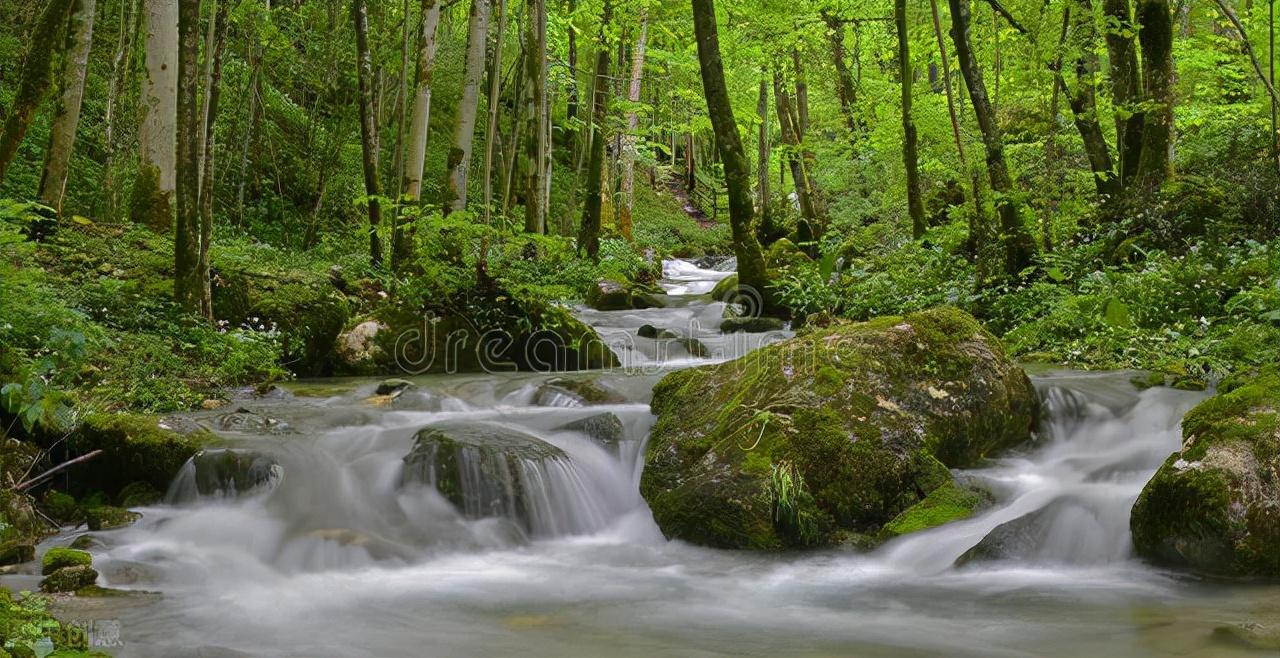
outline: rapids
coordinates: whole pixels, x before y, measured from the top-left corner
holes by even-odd
[[[563,375],[514,374],[425,376],[387,408],[367,404],[376,381],[299,383],[294,397],[254,408],[287,423],[287,433],[225,433],[228,447],[262,457],[261,486],[202,491],[192,467],[178,477],[166,504],[140,509],[144,517],[132,527],[101,534],[94,556],[102,585],[161,594],[68,603],[64,617],[119,622],[122,656],[218,656],[655,655],[1066,656],[1247,655],[1245,648],[1216,639],[1212,629],[1223,624],[1280,622],[1280,587],[1207,582],[1157,570],[1131,557],[1128,511],[1146,479],[1179,444],[1178,419],[1204,395],[1161,388],[1138,392],[1123,373],[1039,372],[1033,379],[1048,404],[1040,434],[1021,450],[959,475],[979,480],[995,493],[996,504],[974,518],[901,538],[870,554],[827,552],[764,555],[710,550],[664,540],[638,492],[652,386],[669,369],[735,356],[787,335],[719,335],[722,304],[704,296],[733,266],[708,269],[676,260],[665,265],[670,306],[638,311],[578,311],[622,355],[626,370],[589,374],[617,400],[591,407],[546,383]],[[499,490],[462,514],[432,487],[404,481],[404,460],[423,426],[490,422],[548,443],[565,456],[547,460],[519,458],[500,469]],[[623,429],[615,445],[605,445],[569,425],[602,412],[615,414]],[[700,339],[709,350],[705,357],[636,334],[644,324]],[[529,517],[517,523],[507,511],[517,491]]]

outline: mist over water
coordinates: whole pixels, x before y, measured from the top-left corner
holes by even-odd
[[[665,267],[670,307],[638,311],[580,312],[606,338],[628,336],[626,359],[652,371],[591,374],[621,401],[591,406],[546,384],[554,375],[508,374],[422,377],[389,408],[366,403],[376,382],[355,382],[328,397],[304,396],[263,409],[290,424],[293,434],[226,434],[228,448],[257,459],[256,486],[217,486],[193,464],[178,477],[165,504],[143,509],[140,523],[101,536],[95,559],[106,586],[162,592],[158,598],[107,604],[98,614],[122,621],[125,656],[671,655],[1060,656],[1248,655],[1210,639],[1214,626],[1245,621],[1280,621],[1280,587],[1207,583],[1154,570],[1131,557],[1128,512],[1146,479],[1179,444],[1179,419],[1204,395],[1161,388],[1138,392],[1126,375],[1052,372],[1033,378],[1046,401],[1046,420],[1034,442],[979,469],[958,473],[992,490],[994,503],[974,518],[901,538],[870,554],[827,552],[768,555],[710,550],[664,540],[638,491],[652,386],[667,369],[741,355],[767,337],[718,334],[723,304],[698,297],[729,273],[678,261]],[[472,452],[462,512],[425,480],[405,476],[418,429],[480,424],[527,435],[554,447],[554,459],[530,453],[496,464]],[[634,337],[643,323],[699,338],[715,348],[705,357],[667,351],[660,341]],[[623,430],[615,445],[568,426],[604,412],[615,414]]]

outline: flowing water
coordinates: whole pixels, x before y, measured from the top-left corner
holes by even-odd
[[[554,376],[525,374],[427,376],[386,407],[369,404],[374,382],[352,381],[297,387],[297,398],[256,403],[252,411],[279,420],[266,432],[224,431],[228,451],[213,456],[247,465],[234,477],[210,464],[191,463],[174,483],[166,504],[142,509],[143,519],[129,528],[103,533],[94,557],[104,585],[161,594],[99,600],[68,609],[67,616],[120,622],[123,656],[165,656],[671,655],[1062,656],[1250,655],[1212,631],[1220,625],[1280,622],[1280,587],[1208,582],[1147,567],[1130,554],[1128,511],[1149,474],[1179,445],[1178,419],[1203,395],[1159,388],[1137,392],[1124,374],[1042,373],[1034,378],[1047,403],[1047,420],[1035,440],[1020,451],[958,476],[979,481],[995,494],[996,503],[972,519],[901,538],[868,555],[835,552],[765,555],[704,549],[664,540],[638,492],[651,386],[669,369],[734,356],[787,334],[722,336],[716,331],[724,305],[702,297],[733,265],[707,269],[676,261],[667,265],[669,308],[580,314],[622,353],[629,370],[587,375],[610,393],[607,403],[587,406]],[[415,451],[415,432],[425,427],[484,429],[530,440],[528,447],[497,458],[478,444],[458,453],[461,510],[438,492],[442,447]],[[645,323],[703,341],[705,356],[636,334]],[[605,411],[617,416],[611,440],[594,439],[585,421]]]

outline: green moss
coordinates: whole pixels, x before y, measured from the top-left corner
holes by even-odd
[[[73,566],[89,566],[93,562],[90,554],[84,551],[67,548],[54,547],[47,550],[42,559],[42,575],[48,575],[61,568]]]
[[[141,515],[119,507],[102,505],[85,508],[85,516],[89,530],[93,531],[108,530],[128,526],[137,520]]]
[[[213,440],[213,436],[202,430],[185,435],[163,428],[155,417],[132,414],[93,414],[86,418],[81,427],[71,439],[71,447],[82,453],[100,449],[104,453],[93,461],[93,468],[85,469],[76,484],[88,491],[101,490],[114,500],[130,484],[143,482],[158,490],[166,488],[183,464],[202,447]]]
[[[988,498],[981,492],[948,483],[935,489],[925,498],[900,514],[882,528],[880,534],[881,539],[887,539],[930,528],[954,521],[969,518]]]
[[[43,578],[40,583],[41,590],[48,593],[72,592],[94,584],[99,576],[98,572],[88,565],[77,565],[64,567],[56,570]]]
[[[83,512],[74,497],[65,493],[49,490],[42,498],[41,505],[50,518],[60,523],[72,523],[77,522],[83,518]]]

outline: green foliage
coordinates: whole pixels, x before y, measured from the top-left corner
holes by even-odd
[[[105,657],[101,652],[88,652],[88,640],[82,628],[61,623],[48,612],[48,598],[23,591],[17,600],[8,590],[0,588],[0,648],[11,655],[53,655],[60,658]]]

